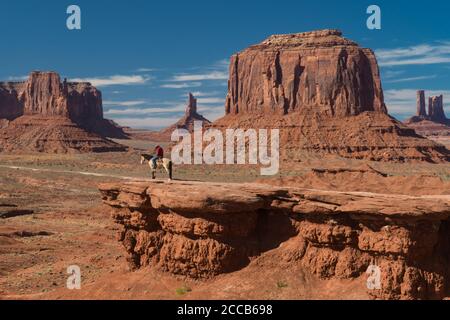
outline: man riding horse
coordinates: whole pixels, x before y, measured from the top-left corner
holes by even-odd
[[[152,179],[156,179],[156,172],[158,168],[164,168],[167,173],[169,174],[169,180],[172,180],[172,176],[173,164],[171,160],[166,158],[164,158],[164,151],[162,147],[158,145],[155,149],[153,154],[152,155],[146,154],[141,154],[141,164],[142,164],[147,161],[151,169]]]
[[[155,148],[153,157],[152,157],[150,161],[152,161],[153,166],[156,167],[157,165],[157,160],[159,159],[163,159],[164,155],[164,151],[162,147],[158,145]]]

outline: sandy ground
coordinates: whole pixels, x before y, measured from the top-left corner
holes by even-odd
[[[114,237],[118,227],[111,221],[109,208],[103,206],[97,187],[98,183],[134,179],[150,179],[148,167],[139,165],[139,150],[126,153],[89,154],[83,155],[0,155],[0,299],[87,299],[215,299],[316,299],[320,298],[343,299],[366,299],[364,279],[348,281],[322,281],[314,278],[305,271],[280,262],[281,248],[264,254],[242,270],[207,281],[195,281],[163,274],[149,268],[133,272],[128,271],[121,246]],[[175,179],[234,182],[255,181],[260,179],[258,167],[249,166],[215,167],[207,166],[175,167]],[[272,178],[274,183],[279,183],[280,179],[291,179],[306,174],[313,168],[360,167],[369,164],[363,161],[305,155],[303,162],[282,167],[279,175]],[[441,180],[447,184],[450,180],[450,168],[448,164],[395,164],[369,163],[371,167],[394,176],[412,176],[424,174]],[[67,269],[71,265],[79,265],[82,271],[82,290],[71,291],[66,289]],[[153,143],[132,141],[133,147],[150,148]],[[158,178],[167,179],[163,173],[158,173]]]

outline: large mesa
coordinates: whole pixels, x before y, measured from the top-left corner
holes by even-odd
[[[286,35],[275,35],[232,56],[229,71],[228,91],[225,109],[226,116],[213,123],[216,127],[261,128],[280,128],[280,144],[283,159],[300,159],[301,151],[337,154],[344,157],[382,161],[403,161],[407,160],[444,161],[449,160],[449,151],[444,147],[419,136],[415,132],[388,115],[388,111],[385,103],[377,60],[372,50],[360,47],[354,42],[343,37],[341,32],[336,30],[324,30]]]
[[[126,149],[105,137],[126,138],[123,130],[110,121],[103,118],[102,93],[89,83],[72,83],[65,80],[61,81],[60,76],[54,72],[42,72],[36,71],[31,73],[27,81],[23,82],[6,82],[0,83],[0,139],[0,151],[72,152],[122,151]]]

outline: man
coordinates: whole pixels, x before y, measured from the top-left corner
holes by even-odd
[[[152,157],[150,161],[152,161],[153,167],[155,168],[157,167],[157,163],[156,163],[158,159],[163,159],[164,155],[164,151],[162,147],[158,145],[155,148],[154,152],[154,156]]]

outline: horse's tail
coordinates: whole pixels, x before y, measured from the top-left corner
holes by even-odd
[[[173,176],[173,162],[171,161],[170,160],[168,165],[169,173],[169,179],[172,180]]]

